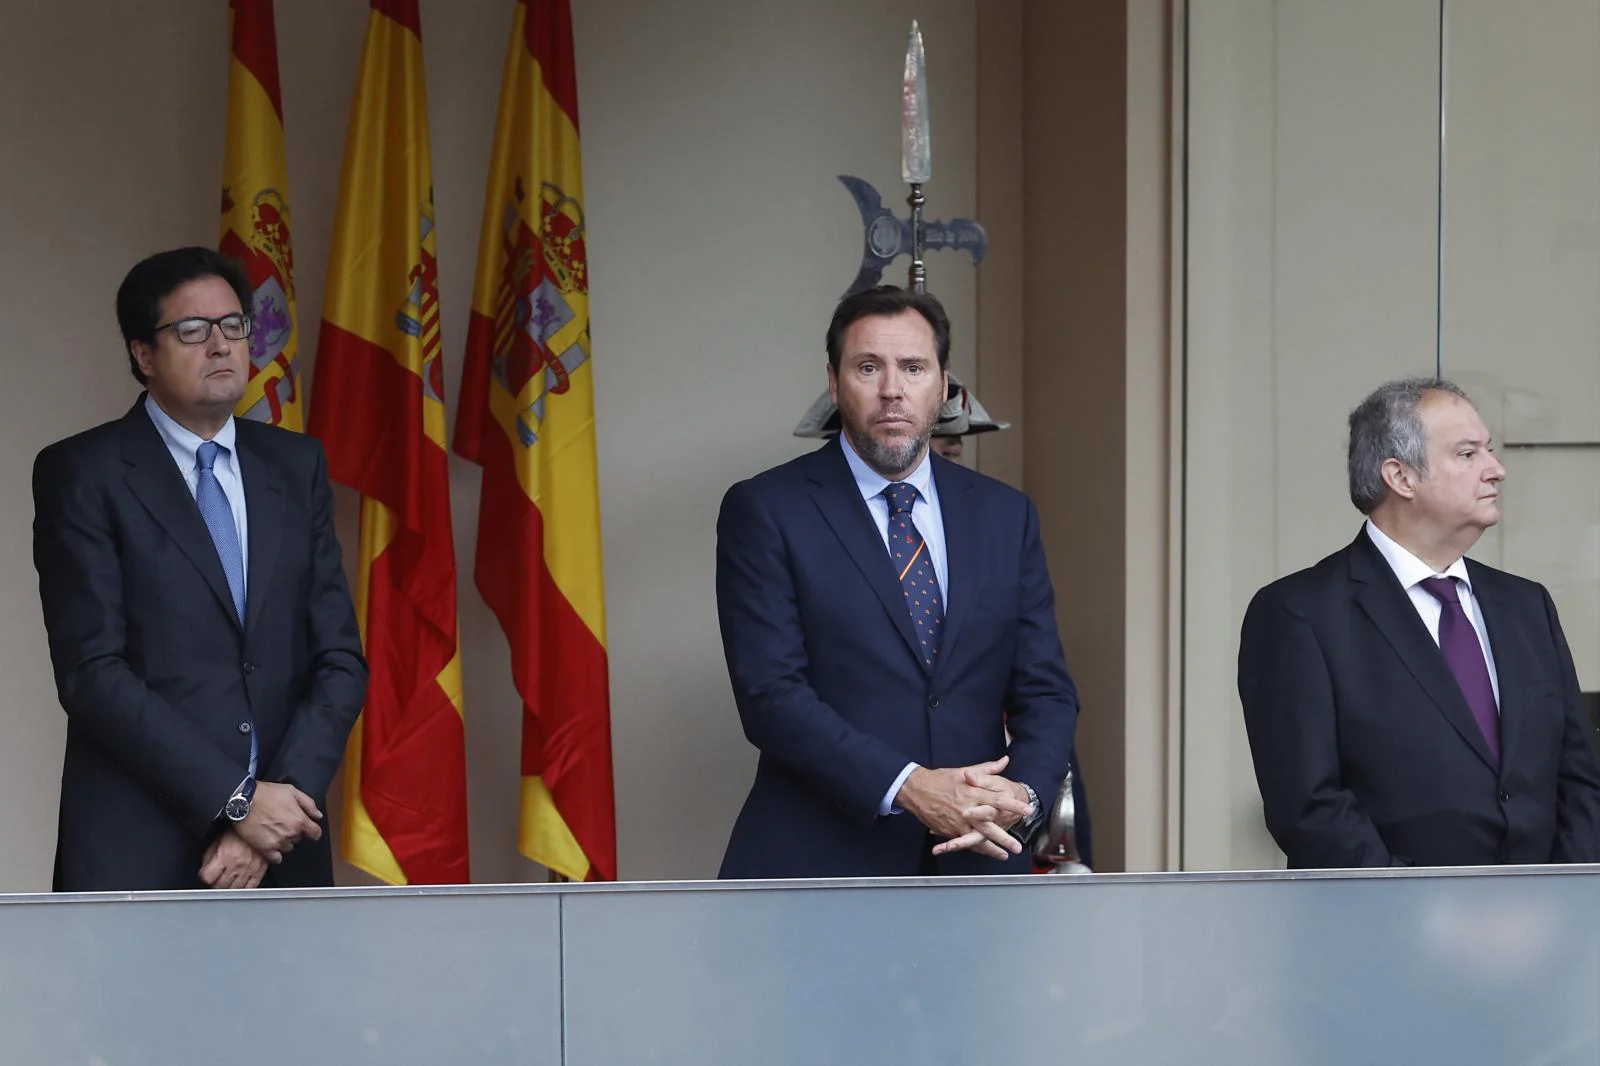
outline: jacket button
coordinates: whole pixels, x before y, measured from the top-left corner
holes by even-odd
[[[246,675],[253,673],[255,669],[255,667],[253,663],[247,661],[242,664],[242,670]]]
[[[931,708],[936,708],[941,704],[936,694],[932,694],[930,693],[927,699],[928,706]]]
[[[1509,801],[1510,799],[1509,793],[1502,791],[1499,796],[1500,802],[1504,803]]]
[[[249,734],[252,730],[252,725],[247,721],[239,723],[238,730],[242,734]]]

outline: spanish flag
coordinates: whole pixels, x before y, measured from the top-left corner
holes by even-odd
[[[521,852],[571,880],[614,880],[617,874],[601,538],[588,306],[588,280],[574,61],[568,0],[517,0],[506,61],[482,226],[454,449],[483,470],[474,582],[508,637],[515,684],[523,701]]]
[[[230,0],[231,53],[228,88],[228,114],[222,190],[220,252],[243,262],[254,296],[248,309],[255,325],[249,341],[250,379],[236,415],[299,431],[303,428],[299,384],[294,365],[298,339],[281,98],[272,0]]]
[[[357,606],[370,670],[368,699],[347,751],[341,849],[350,863],[392,884],[436,884],[469,882],[465,764],[454,552],[450,517],[434,224],[418,0],[372,0],[359,79],[348,128],[315,372],[310,430],[325,443],[331,477],[362,493]]]

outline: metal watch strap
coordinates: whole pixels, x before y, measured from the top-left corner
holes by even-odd
[[[1024,789],[1032,809],[1030,813],[1008,830],[1016,839],[1026,844],[1042,821],[1044,813],[1035,790],[1025,782],[1019,782]]]

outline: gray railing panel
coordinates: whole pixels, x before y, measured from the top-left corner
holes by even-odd
[[[815,1064],[1070,1063],[1076,1066],[1215,1063],[1229,1066],[1427,1062],[1492,1066],[1600,1061],[1600,948],[1593,927],[1600,877],[1545,872],[1531,875],[1203,879],[1043,879],[904,887],[712,889],[651,893],[603,892],[569,896],[564,910],[568,1066],[628,1062],[691,1066],[721,1063]]]
[[[0,1064],[361,1066],[654,1063],[662,1066],[900,1064],[1344,1064],[1434,1062],[1460,1066],[1529,1066],[1600,1061],[1600,869],[1297,876],[1274,875],[987,879],[965,881],[557,886],[102,898],[0,897]]]
[[[0,905],[0,1063],[21,1066],[443,1066],[447,1064],[554,1064],[560,1062],[559,896],[521,893],[420,895],[401,891],[300,896],[203,894],[155,899],[82,899]]]

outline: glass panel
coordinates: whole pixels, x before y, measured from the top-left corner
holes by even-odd
[[[956,880],[372,890],[126,899],[0,898],[0,1062],[132,1066],[200,1062],[247,1066],[419,1066],[495,1064],[703,1066],[726,1063],[806,1064],[1051,1063],[1110,1066],[1133,1063],[1316,1064],[1443,1062],[1464,1066],[1596,1061],[1600,1054],[1600,931],[1591,919],[1600,874],[1569,869],[1551,872],[994,878]]]
[[[1264,868],[1284,862],[1265,828],[1236,688],[1238,639],[1246,607],[1257,589],[1350,543],[1362,520],[1347,498],[1345,418],[1362,397],[1385,379],[1434,372],[1437,334],[1439,11],[1437,0],[1210,0],[1188,4],[1185,352],[1183,707],[1183,868],[1190,869]]]
[[[1441,370],[1473,394],[1498,439],[1508,475],[1502,494],[1502,520],[1473,556],[1547,585],[1555,601],[1585,690],[1600,691],[1600,0],[1543,0],[1536,4],[1507,4],[1497,0],[1448,0],[1446,7],[1446,118],[1441,320]]]
[[[197,893],[165,898],[0,897],[0,1063],[99,1066],[163,1066],[180,1063],[215,1063],[230,1066],[439,1066],[446,1063],[557,1063],[560,1055],[559,896],[553,892],[469,893],[345,890],[311,896],[268,891],[253,895]]]
[[[1114,1066],[1136,1063],[1226,1064],[1230,1066],[1434,1062],[1463,1066],[1592,1061],[1600,1054],[1600,945],[1592,918],[1594,876],[1547,874],[1235,880],[1042,878],[1001,884],[577,893],[566,898],[564,917],[568,1066],[626,1063],[690,1066],[718,1063],[824,1064],[1031,1063]]]

